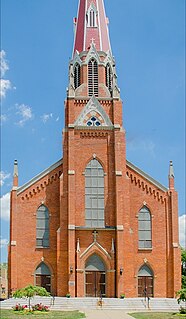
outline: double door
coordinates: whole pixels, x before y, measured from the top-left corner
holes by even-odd
[[[139,275],[138,280],[138,297],[153,297],[153,277],[149,276],[142,276],[140,277]]]
[[[51,276],[49,275],[36,275],[36,286],[39,286],[44,288],[49,292],[51,292]]]
[[[86,293],[86,297],[101,297],[99,296],[105,297],[106,293],[106,276],[105,272],[97,271],[86,271],[85,274],[85,279]]]

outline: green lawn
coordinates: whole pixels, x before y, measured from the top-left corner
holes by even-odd
[[[3,319],[10,319],[8,318],[15,319],[39,319],[76,319],[85,318],[85,315],[77,311],[72,311],[66,312],[60,311],[56,311],[42,312],[38,314],[21,314],[12,310],[2,310],[4,309],[0,310],[0,318]]]
[[[131,313],[133,314],[129,314],[133,317],[137,319],[177,319],[186,318],[186,315],[181,315],[173,313]]]

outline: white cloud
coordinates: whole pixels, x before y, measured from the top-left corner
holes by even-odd
[[[59,120],[59,115],[56,119],[56,122],[60,121]]]
[[[9,221],[10,217],[10,193],[8,193],[4,195],[0,198],[0,215],[1,219],[6,220],[4,221]]]
[[[24,126],[24,125],[27,121],[32,119],[33,117],[32,108],[24,104],[20,104],[22,105],[16,105],[17,110],[18,110],[17,114],[21,116],[21,119],[15,124],[18,124],[20,126]]]
[[[7,115],[5,114],[1,114],[0,117],[0,119],[1,125],[2,123],[7,121]]]
[[[6,239],[0,239],[0,248],[6,247],[8,245],[9,241]]]
[[[49,114],[43,114],[41,117],[42,122],[45,123],[54,116],[53,115],[52,113]]]
[[[9,68],[6,58],[6,54],[4,50],[1,50],[0,53],[0,67],[1,77],[4,77],[5,74]]]
[[[9,70],[9,67],[6,58],[6,54],[4,50],[3,50],[1,51],[0,52],[0,72],[1,76],[0,83],[0,98],[5,98],[6,96],[6,92],[12,88],[12,84],[11,84],[10,80],[6,79],[3,78],[8,70]]]
[[[186,248],[186,214],[185,214],[181,216],[179,216],[179,238],[180,244],[182,247]]]
[[[0,80],[0,96],[1,98],[5,98],[6,97],[6,93],[8,89],[9,91],[12,87],[11,82],[9,80],[1,79]]]
[[[4,181],[9,178],[10,178],[10,175],[12,174],[8,173],[3,172],[5,171],[0,171],[0,186],[3,186],[4,185]]]

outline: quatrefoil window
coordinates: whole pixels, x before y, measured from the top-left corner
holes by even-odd
[[[94,116],[90,118],[87,123],[87,126],[91,127],[92,126],[97,126],[95,127],[101,126],[101,124],[99,120],[95,117]]]

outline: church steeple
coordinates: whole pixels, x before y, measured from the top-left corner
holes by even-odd
[[[75,17],[75,39],[74,43],[73,56],[77,50],[80,54],[83,51],[88,51],[90,48],[92,41],[95,46],[97,51],[102,51],[106,52],[111,50],[109,35],[108,28],[108,19],[106,16],[105,11],[104,4],[103,0],[79,0],[78,16],[77,19]]]
[[[73,53],[72,59],[69,66],[69,86],[67,92],[67,96],[70,98],[90,98],[94,96],[97,98],[109,98],[120,99],[120,91],[118,87],[116,70],[114,57],[113,56],[111,50],[108,27],[108,20],[105,13],[104,2],[103,0],[79,0],[78,17],[75,21],[75,35]]]

